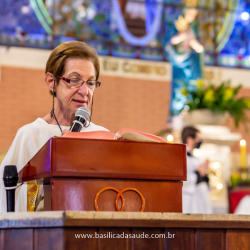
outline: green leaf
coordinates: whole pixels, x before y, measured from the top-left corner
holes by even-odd
[[[183,81],[179,81],[179,85],[185,90],[185,94],[187,98],[186,105],[188,105],[191,111],[198,109],[208,109],[213,112],[222,113],[228,112],[234,120],[236,128],[241,122],[245,126],[246,132],[249,120],[246,116],[245,112],[250,109],[250,98],[243,97],[237,98],[236,96],[243,85],[239,85],[234,88],[231,87],[231,80],[223,81],[218,85],[214,85],[211,81],[207,81],[209,85],[203,84],[202,87],[197,85],[192,80],[192,85],[188,83]],[[207,80],[203,80],[204,83]]]

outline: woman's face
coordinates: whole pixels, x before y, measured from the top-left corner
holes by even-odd
[[[60,111],[66,113],[67,116],[71,116],[75,114],[76,110],[80,107],[86,107],[90,109],[92,101],[92,97],[95,89],[89,89],[86,82],[85,82],[79,87],[75,88],[71,88],[69,84],[63,80],[60,79],[59,83],[56,87],[57,105],[60,107]],[[66,59],[64,72],[65,73],[61,76],[69,79],[73,79],[77,78],[85,81],[89,80],[96,80],[95,73],[95,69],[92,61],[78,58],[69,58]]]

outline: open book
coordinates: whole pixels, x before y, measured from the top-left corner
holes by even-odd
[[[129,128],[124,128],[119,130],[116,134],[112,132],[106,131],[102,131],[82,132],[69,132],[65,133],[62,137],[67,138],[73,138],[92,139],[96,139],[117,140],[128,140],[141,141],[154,142],[158,142],[167,143],[163,139],[157,136]]]

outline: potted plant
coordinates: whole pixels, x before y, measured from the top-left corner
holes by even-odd
[[[186,103],[183,109],[188,111],[187,114],[186,119],[188,119],[194,124],[199,124],[218,125],[222,123],[226,120],[229,115],[234,119],[235,125],[237,128],[241,121],[246,127],[248,119],[244,111],[250,110],[250,98],[244,97],[236,97],[238,93],[242,86],[240,84],[234,88],[231,85],[230,80],[224,81],[219,85],[215,85],[210,82],[200,79],[189,84],[184,84],[183,88],[181,88],[181,93],[186,96]]]

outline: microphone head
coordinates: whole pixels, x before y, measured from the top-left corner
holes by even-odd
[[[70,131],[73,132],[80,132],[86,122],[90,119],[91,115],[91,114],[88,108],[84,107],[79,107],[75,113],[75,118],[71,126]]]
[[[84,107],[79,107],[81,108],[78,108],[75,114],[75,117],[79,116],[82,117],[87,121],[90,119],[91,115],[90,110],[88,108]]]
[[[17,167],[14,165],[7,165],[4,167],[3,180],[6,188],[7,187],[16,186],[18,179]]]
[[[4,168],[3,178],[11,178],[18,177],[17,171],[17,167],[14,165],[6,165]]]

